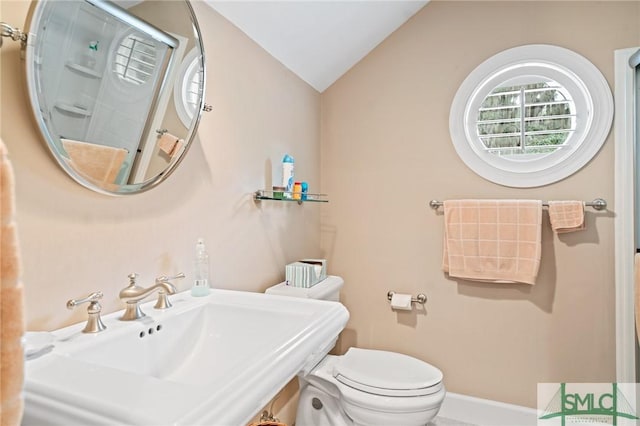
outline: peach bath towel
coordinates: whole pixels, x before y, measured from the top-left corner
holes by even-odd
[[[449,276],[478,281],[508,283],[521,283],[534,284],[539,269],[541,254],[541,232],[542,202],[538,200],[444,200],[444,217],[445,223],[443,261],[443,269]]]
[[[552,229],[557,233],[565,233],[583,230],[585,229],[584,212],[584,201],[549,201],[549,216]]]
[[[70,165],[83,175],[91,179],[95,183],[105,185],[113,184],[117,177],[124,161],[129,151],[123,148],[118,148],[68,139],[61,139],[62,144],[68,155],[70,160]]]
[[[23,289],[20,280],[21,269],[16,228],[14,221],[14,185],[13,170],[8,158],[6,147],[0,139],[0,426],[16,426],[20,424],[23,410],[22,388],[24,379],[24,361],[22,341],[24,330]]]

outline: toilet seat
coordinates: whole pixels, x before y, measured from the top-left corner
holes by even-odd
[[[337,381],[353,389],[375,395],[397,397],[413,397],[430,395],[442,391],[442,384],[443,374],[439,369],[421,360],[402,354],[384,351],[354,348],[350,348],[347,352],[334,367],[333,376]]]

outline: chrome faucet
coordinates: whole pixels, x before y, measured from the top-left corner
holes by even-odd
[[[155,307],[159,309],[167,308],[171,306],[170,302],[168,301],[167,294],[175,294],[177,290],[174,285],[169,282],[169,280],[180,278],[184,278],[184,274],[181,273],[173,277],[166,277],[164,276],[157,278],[154,285],[147,288],[140,287],[136,283],[137,274],[133,273],[128,275],[129,281],[129,285],[120,291],[119,297],[125,304],[126,308],[124,314],[120,319],[126,321],[139,319],[147,315],[140,309],[139,302],[158,289],[159,295],[158,302]]]

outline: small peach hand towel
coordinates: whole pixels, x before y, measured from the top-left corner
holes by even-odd
[[[584,201],[549,201],[549,216],[552,229],[557,233],[565,233],[583,230],[585,229],[584,212]]]
[[[165,133],[160,136],[158,143],[160,150],[167,154],[171,158],[175,157],[181,150],[184,144],[183,140],[169,133]]]
[[[443,270],[451,276],[470,280],[488,282],[534,284],[539,269],[541,254],[541,232],[542,202],[538,200],[450,200],[444,202],[445,230],[444,235]]]

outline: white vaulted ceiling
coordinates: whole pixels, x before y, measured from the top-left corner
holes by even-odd
[[[425,5],[429,0],[411,1],[402,0],[392,1],[365,0],[339,1],[324,0],[314,1],[295,0],[283,1],[255,1],[205,0],[209,5],[240,29],[289,69],[321,93]]]

